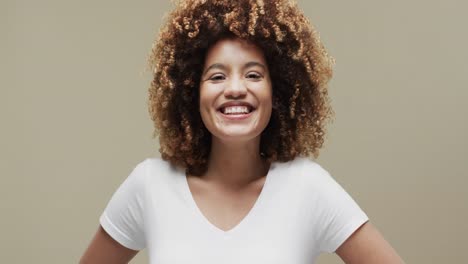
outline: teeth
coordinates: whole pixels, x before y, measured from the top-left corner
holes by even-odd
[[[226,114],[243,114],[248,113],[250,112],[248,107],[246,106],[229,106],[231,107],[226,107],[223,109],[223,113]]]

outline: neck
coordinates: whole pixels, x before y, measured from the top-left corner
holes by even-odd
[[[269,168],[269,164],[261,157],[259,148],[260,144],[260,137],[254,140],[247,142],[223,142],[213,137],[212,145],[208,165],[207,172],[202,176],[205,180],[224,186],[229,186],[229,188],[241,188],[246,186],[264,176],[268,173]]]

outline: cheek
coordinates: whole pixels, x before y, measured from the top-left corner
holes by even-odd
[[[206,87],[202,86],[201,86],[199,90],[199,108],[201,112],[206,106],[209,102],[209,94]]]
[[[199,112],[201,116],[203,122],[206,123],[207,114],[208,114],[207,102],[206,98],[202,97],[200,97],[199,104]]]
[[[271,118],[272,112],[272,105],[273,107],[272,101],[273,101],[272,97],[272,93],[271,89],[265,89],[265,87],[263,87],[263,89],[257,94],[259,102],[262,106],[263,109],[262,114],[260,117],[262,121],[259,122],[265,123],[264,122],[268,123]]]
[[[266,95],[268,108],[269,116],[268,120],[270,120],[273,109],[272,110],[273,106],[273,100],[272,89],[270,86],[270,89],[269,89],[267,94]]]
[[[203,122],[207,122],[210,115],[210,113],[215,105],[216,94],[213,93],[214,90],[209,87],[203,86],[201,86],[199,92],[199,111]]]
[[[273,106],[272,105],[272,89],[269,87],[263,87],[261,88],[263,89],[259,90],[258,97],[259,99],[262,103],[263,104],[269,107]]]

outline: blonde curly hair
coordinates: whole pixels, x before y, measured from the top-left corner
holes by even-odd
[[[233,36],[252,42],[263,50],[269,68],[272,84],[272,98],[273,106],[271,118],[261,136],[260,151],[262,156],[269,161],[289,161],[298,156],[317,156],[324,142],[326,124],[334,114],[329,102],[327,84],[332,75],[333,59],[329,56],[321,42],[318,34],[294,1],[283,0],[189,0],[177,2],[175,8],[168,16],[153,46],[149,60],[153,76],[149,91],[149,113],[155,125],[154,137],[159,136],[161,157],[173,164],[184,167],[189,174],[200,175],[206,171],[211,145],[211,135],[202,122],[199,110],[199,84],[206,54],[209,48],[220,39]]]

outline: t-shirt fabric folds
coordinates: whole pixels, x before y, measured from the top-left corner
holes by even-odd
[[[292,264],[313,264],[321,252],[335,252],[337,248],[363,224],[368,221],[367,215],[344,189],[333,179],[329,173],[313,160],[301,157],[288,162],[272,162],[259,197],[245,217],[233,228],[227,231],[221,230],[207,220],[197,206],[190,191],[184,170],[158,158],[148,158],[137,165],[113,195],[100,217],[100,224],[109,235],[122,245],[133,250],[147,249],[150,263],[155,264],[224,263],[265,264],[285,263]]]

